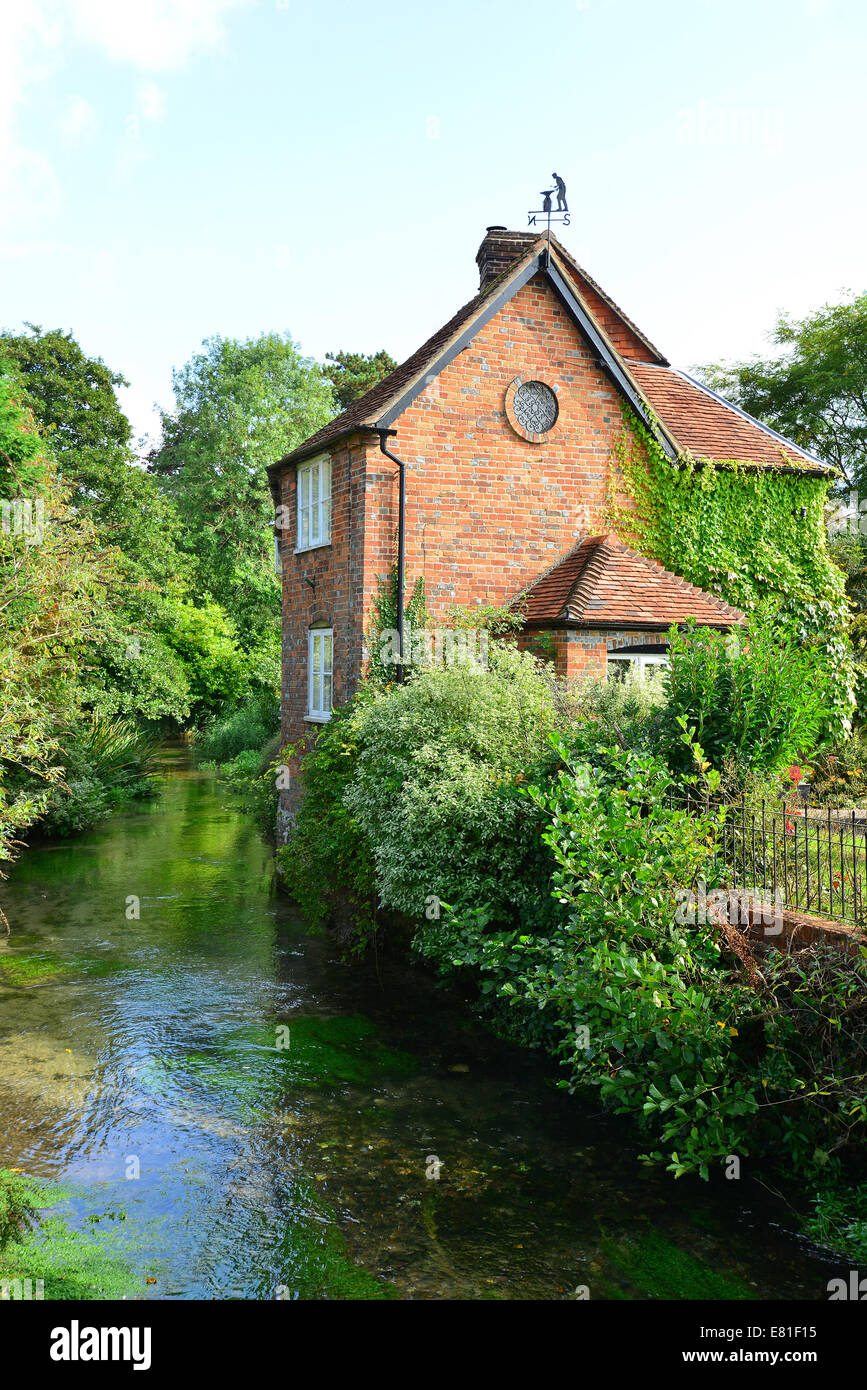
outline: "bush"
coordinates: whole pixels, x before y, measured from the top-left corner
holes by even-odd
[[[709,1163],[731,1151],[732,1134],[757,1107],[754,1084],[731,1065],[735,1023],[751,1003],[750,991],[737,986],[721,956],[720,928],[707,924],[690,928],[678,921],[678,893],[700,877],[712,885],[718,881],[713,846],[717,819],[692,816],[668,806],[671,777],[663,762],[649,754],[606,745],[591,726],[578,729],[571,746],[558,742],[564,766],[552,780],[528,786],[525,794],[544,822],[543,840],[554,860],[551,891],[559,911],[543,931],[486,932],[483,907],[450,916],[444,935],[425,925],[418,930],[417,946],[425,957],[448,969],[468,966],[482,973],[482,993],[507,1010],[508,1026],[520,1039],[545,1046],[567,1065],[569,1089],[596,1087],[607,1105],[636,1117],[667,1150],[649,1155],[677,1174],[697,1168],[707,1177]]]
[[[260,750],[267,740],[279,730],[280,716],[279,698],[272,690],[267,690],[250,695],[240,706],[231,707],[211,723],[195,741],[194,746],[198,762],[226,763],[246,750]]]
[[[62,765],[55,769],[58,776],[42,786],[39,793],[41,809],[35,822],[40,834],[64,837],[86,829],[107,816],[122,802],[135,797],[151,795],[156,791],[149,775],[151,762],[159,742],[159,733],[141,728],[124,718],[106,718],[95,715],[75,729],[63,731],[60,736],[62,746],[55,752]]]
[[[666,702],[665,686],[661,679],[646,680],[636,671],[628,672],[624,680],[593,679],[587,678],[580,681],[571,693],[575,718],[595,721],[603,729],[622,747],[643,745],[648,747],[656,737],[660,714]]]
[[[381,905],[405,914],[418,915],[431,908],[434,899],[455,904],[483,901],[510,920],[526,901],[538,906],[533,863],[540,855],[529,824],[535,818],[527,802],[514,792],[526,769],[542,758],[552,759],[548,736],[558,724],[554,684],[545,664],[511,644],[491,643],[488,669],[465,665],[426,668],[406,683],[360,705],[352,721],[358,756],[346,784],[343,802],[372,850]]]
[[[359,934],[362,945],[377,923],[377,897],[373,859],[369,841],[356,816],[344,800],[355,776],[359,751],[358,727],[366,704],[375,697],[373,685],[365,685],[348,705],[333,712],[331,720],[318,731],[314,744],[305,755],[300,772],[302,795],[289,844],[277,850],[277,859],[287,893],[297,902],[308,922],[316,926],[341,909]]]
[[[682,632],[673,626],[669,633],[669,665],[663,677],[667,703],[660,720],[659,745],[675,768],[685,767],[688,756],[682,743],[680,721],[685,720],[714,768],[721,769],[725,759],[744,769],[773,771],[810,755],[821,741],[828,738],[827,713],[830,706],[832,676],[818,650],[807,648],[775,623],[773,611],[766,607],[751,616],[745,633],[726,635],[690,622]]]
[[[67,775],[78,771],[84,775],[91,773],[107,787],[120,787],[139,780],[146,776],[160,741],[160,732],[143,728],[124,718],[103,718],[96,715],[69,739],[64,755]]]
[[[369,928],[380,904],[414,918],[413,948],[440,973],[474,983],[494,1022],[526,1045],[543,1047],[562,1062],[568,1089],[596,1092],[608,1107],[633,1117],[647,1136],[645,1161],[706,1177],[730,1155],[774,1154],[776,1167],[824,1193],[812,1221],[856,1249],[864,1239],[863,1211],[845,1197],[862,1158],[867,1121],[866,959],[817,950],[755,962],[740,933],[683,909],[684,889],[718,886],[725,870],[719,847],[726,809],[683,811],[669,797],[690,777],[700,798],[719,789],[720,777],[684,726],[691,714],[710,743],[726,720],[742,737],[734,764],[722,756],[725,775],[745,769],[751,795],[781,785],[776,767],[815,729],[814,691],[791,691],[794,712],[789,720],[771,641],[762,629],[741,658],[693,626],[674,653],[672,683],[682,704],[675,713],[636,690],[584,686],[573,693],[571,713],[545,665],[508,644],[492,644],[489,670],[429,667],[398,688],[365,689],[321,731],[301,770],[305,793],[291,843],[279,852],[289,888],[310,913],[325,916],[347,887]],[[789,681],[814,669],[785,646],[779,658]],[[656,737],[676,770],[650,744]]]
[[[554,777],[528,786],[524,792],[544,821],[543,839],[555,862],[550,888],[558,909],[544,926],[531,930],[493,930],[485,901],[446,916],[444,923],[419,922],[414,947],[443,973],[472,972],[479,978],[481,995],[514,1037],[557,1055],[567,1069],[569,1090],[594,1088],[607,1105],[636,1119],[651,1141],[645,1160],[664,1163],[675,1176],[695,1170],[705,1177],[730,1154],[772,1153],[786,1174],[840,1184],[861,1161],[867,1127],[867,1011],[867,955],[853,958],[829,947],[773,956],[752,972],[742,943],[699,911],[682,911],[683,890],[703,881],[709,891],[720,883],[721,867],[716,851],[725,810],[702,816],[669,807],[670,774],[662,762],[648,753],[605,745],[590,725],[558,745],[564,765]]]
[[[115,802],[105,784],[96,777],[82,776],[52,787],[47,797],[44,812],[39,824],[39,832],[48,836],[64,837],[83,831],[108,816],[114,808]]]

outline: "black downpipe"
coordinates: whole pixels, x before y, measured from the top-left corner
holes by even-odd
[[[406,464],[387,448],[386,439],[388,435],[394,435],[396,431],[378,428],[381,452],[399,468],[399,499],[397,579],[397,614],[400,660],[397,667],[397,682],[404,683],[404,612],[405,598],[404,594],[405,582],[404,574],[405,568],[405,505],[406,497],[405,476]]]

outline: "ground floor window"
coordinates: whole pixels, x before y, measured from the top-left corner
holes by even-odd
[[[637,647],[631,649],[625,648],[608,653],[607,662],[607,680],[624,682],[630,677],[650,681],[659,681],[663,668],[668,665],[667,649],[660,647],[652,649]]]
[[[333,651],[333,632],[331,628],[311,629],[309,635],[308,662],[308,718],[324,721],[330,719],[332,707]]]

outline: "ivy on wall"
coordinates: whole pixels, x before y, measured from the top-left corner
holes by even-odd
[[[672,463],[653,434],[624,412],[625,432],[615,449],[607,521],[627,541],[677,575],[747,612],[768,597],[778,603],[780,621],[806,645],[822,647],[837,670],[839,699],[833,723],[848,719],[854,699],[855,677],[844,576],[827,553],[824,512],[828,482],[826,478],[750,468],[734,460],[699,462],[687,454]]]

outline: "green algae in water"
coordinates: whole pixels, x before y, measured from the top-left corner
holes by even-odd
[[[123,967],[118,962],[101,957],[83,956],[66,959],[47,952],[5,954],[0,959],[0,987],[31,988],[61,980],[77,974],[96,975],[107,975]]]
[[[313,1216],[293,1222],[288,1228],[281,1244],[281,1259],[287,1271],[283,1276],[279,1297],[287,1299],[357,1301],[378,1301],[396,1299],[399,1293],[393,1285],[380,1280],[353,1262],[349,1255],[345,1239],[336,1224],[333,1211],[310,1190],[305,1197]]]
[[[368,1085],[380,1074],[407,1074],[416,1070],[417,1063],[410,1054],[389,1047],[377,1038],[372,1023],[362,1015],[353,1014],[327,1018],[312,1016],[296,1018],[289,1025],[289,1046],[279,1054],[295,1084],[308,1086],[346,1084]]]
[[[632,1283],[641,1294],[650,1299],[673,1300],[750,1300],[756,1297],[755,1292],[737,1279],[720,1274],[667,1240],[655,1230],[651,1229],[636,1240],[617,1244],[606,1236],[602,1242],[602,1249],[621,1277]],[[620,1288],[609,1286],[599,1290],[602,1298],[629,1299],[629,1293]]]
[[[15,988],[25,988],[43,984],[69,973],[71,967],[52,954],[37,952],[28,954],[7,955],[0,959],[0,986],[7,986]]]
[[[124,1243],[118,1230],[106,1230],[99,1233],[72,1229],[62,1215],[45,1213],[65,1202],[70,1194],[60,1186],[41,1183],[22,1175],[0,1170],[0,1192],[12,1195],[16,1212],[21,1219],[14,1231],[4,1222],[5,1238],[0,1246],[0,1286],[30,1279],[34,1287],[42,1282],[42,1297],[47,1300],[104,1300],[139,1294],[144,1291],[144,1280],[133,1272],[121,1253]],[[125,1219],[123,1212],[112,1210],[101,1215],[99,1219],[121,1222]],[[28,1227],[22,1223],[29,1216],[33,1223]]]
[[[234,1097],[244,1106],[258,1108],[284,1091],[296,1088],[321,1088],[342,1085],[370,1085],[381,1075],[405,1075],[417,1069],[414,1057],[387,1046],[377,1038],[371,1021],[359,1014],[330,1017],[306,1016],[294,1019],[289,1023],[239,1029],[216,1041],[211,1051],[197,1050],[174,1057],[157,1059],[140,1078],[150,1089],[163,1093],[165,1073],[182,1074],[199,1085]],[[282,1030],[282,1047],[277,1046],[278,1030]]]

